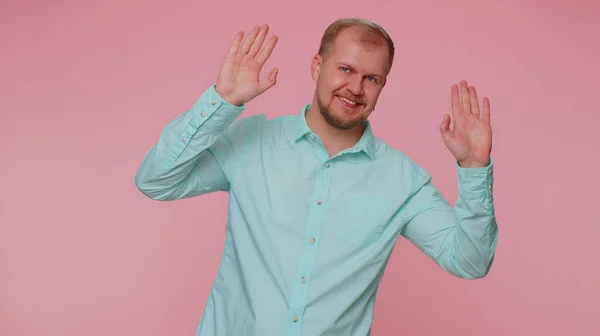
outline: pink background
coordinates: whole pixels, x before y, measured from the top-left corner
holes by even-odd
[[[438,129],[443,113],[449,111],[449,86],[464,78],[491,99],[496,171],[495,195],[500,236],[495,265],[486,280],[464,281],[446,274],[404,239],[399,241],[382,284],[375,311],[374,335],[600,335],[599,200],[600,151],[592,146],[600,144],[598,97],[600,91],[599,4],[594,1],[443,1],[376,1],[372,8],[364,1],[306,1],[288,4],[282,1],[103,1],[3,1],[0,17],[0,191],[0,332],[1,336],[193,335],[216,272],[224,240],[227,194],[217,194],[171,203],[152,202],[136,190],[133,179],[144,153],[154,144],[163,126],[190,107],[207,86],[214,83],[222,59],[237,29],[247,31],[255,24],[268,23],[281,40],[266,68],[280,67],[279,84],[249,105],[244,116],[263,112],[271,116],[295,113],[310,99],[314,85],[309,73],[310,62],[324,28],[338,17],[358,15],[372,19],[387,28],[397,44],[397,60],[372,120],[377,134],[424,165],[451,203],[455,201],[456,183],[452,158],[442,143]]]

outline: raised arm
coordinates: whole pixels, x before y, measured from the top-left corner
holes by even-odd
[[[258,79],[264,64],[271,54],[277,42],[277,36],[272,36],[262,51],[260,50],[269,28],[267,24],[253,29],[242,44],[243,32],[237,33],[220,71],[216,85],[211,86],[204,92],[191,109],[168,124],[163,130],[157,142],[145,155],[135,177],[136,186],[145,195],[156,200],[173,200],[191,197],[215,191],[228,191],[236,170],[244,153],[246,141],[253,131],[251,119],[237,119],[247,103],[276,84],[277,69],[273,69],[266,79]]]
[[[483,98],[483,111],[480,112],[475,87],[468,87],[466,81],[461,81],[459,86],[453,85],[451,89],[451,98],[454,127],[450,131],[450,117],[445,115],[440,130],[445,144],[457,160],[458,196],[455,206],[451,207],[429,179],[411,198],[406,205],[406,222],[401,233],[427,254],[448,272],[463,278],[471,279],[484,277],[488,272],[493,262],[498,236],[498,228],[494,212],[493,191],[493,162],[490,156],[492,140],[490,122],[490,104],[487,98]],[[459,87],[462,95],[459,100]]]

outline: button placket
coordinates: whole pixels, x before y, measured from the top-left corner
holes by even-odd
[[[291,318],[290,327],[300,321],[305,309],[311,282],[311,276],[316,258],[321,231],[326,207],[331,176],[331,163],[326,162],[317,167],[318,175],[315,184],[310,208],[306,230],[305,244],[303,244],[298,265],[297,274],[290,301],[290,308],[288,318]]]

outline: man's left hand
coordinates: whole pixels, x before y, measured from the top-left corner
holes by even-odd
[[[446,114],[440,126],[441,135],[447,147],[455,157],[461,167],[467,168],[484,167],[489,164],[492,144],[492,133],[490,123],[490,103],[487,97],[483,97],[483,107],[481,111],[480,108],[475,88],[467,85],[467,82],[463,80],[458,85],[454,84],[451,88],[451,99],[453,127],[450,131],[450,116]]]

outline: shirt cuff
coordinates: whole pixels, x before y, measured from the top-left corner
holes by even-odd
[[[170,146],[168,154],[165,158],[165,163],[171,167],[184,151],[190,144],[190,142],[205,144],[207,139],[214,138],[208,135],[216,135],[224,131],[241,114],[244,109],[245,105],[234,106],[223,99],[215,90],[215,85],[212,85],[204,92],[189,111],[184,116],[186,121],[178,131],[177,136],[177,140]],[[198,149],[198,144],[192,147]],[[199,148],[202,150],[206,148]]]
[[[191,110],[196,126],[202,126],[214,131],[223,131],[228,126],[242,113],[245,108],[245,104],[235,106],[223,99],[215,90],[216,85],[213,84],[205,91],[195,103]]]
[[[458,187],[459,195],[466,199],[489,199],[492,197],[494,180],[493,169],[494,163],[491,157],[487,166],[478,168],[466,168],[462,167],[456,162],[458,182]]]

